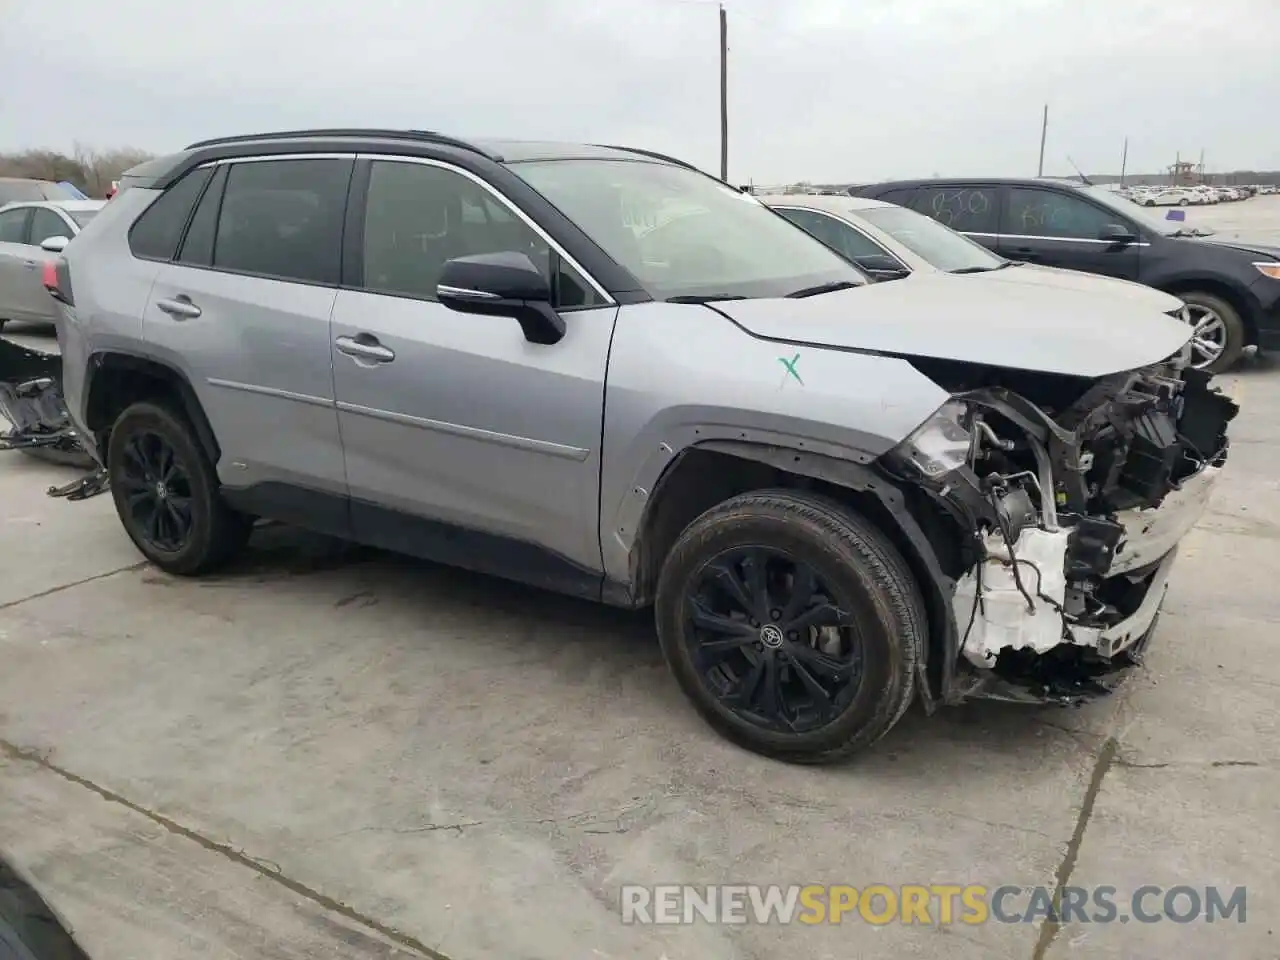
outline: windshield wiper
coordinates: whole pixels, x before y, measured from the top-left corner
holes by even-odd
[[[667,298],[664,302],[683,304],[706,304],[715,302],[748,299],[743,295],[711,294],[709,295],[683,295]]]
[[[948,272],[955,275],[963,275],[990,272],[1021,265],[1021,261],[1004,261],[992,267],[983,266],[971,266],[954,269]]]
[[[864,286],[864,284],[850,281],[835,281],[804,288],[787,294],[786,298],[802,298]]]

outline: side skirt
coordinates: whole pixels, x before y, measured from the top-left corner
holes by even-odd
[[[223,498],[236,510],[370,546],[623,608],[632,606],[628,587],[607,582],[602,572],[591,570],[534,544],[415,515],[334,494],[282,483],[268,482],[244,488],[222,487]]]

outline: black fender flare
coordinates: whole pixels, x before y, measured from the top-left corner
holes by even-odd
[[[157,370],[163,371],[158,378],[173,388],[182,406],[182,411],[194,427],[197,440],[212,464],[216,466],[221,456],[221,450],[211,424],[187,376],[172,364],[151,356],[113,349],[94,352],[89,358],[84,389],[86,411],[92,409],[95,385],[99,373],[106,367],[121,367],[154,376]],[[89,424],[90,428],[99,431],[102,425]]]
[[[735,440],[711,440],[694,445],[698,449],[719,452],[832,484],[875,497],[885,512],[897,526],[897,546],[905,548],[907,562],[917,574],[929,615],[930,637],[921,641],[917,662],[917,677],[922,703],[927,713],[932,713],[937,705],[927,674],[929,647],[941,651],[939,700],[944,703],[952,700],[956,685],[956,669],[959,653],[959,629],[951,602],[956,582],[943,571],[935,548],[908,507],[905,496],[898,483],[870,466],[798,449]]]

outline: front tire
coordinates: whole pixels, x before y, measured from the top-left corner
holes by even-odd
[[[1178,295],[1189,306],[1195,334],[1192,345],[1194,366],[1215,374],[1226,371],[1241,358],[1246,344],[1247,331],[1238,311],[1221,297],[1200,291],[1190,291]]]
[[[245,545],[252,530],[252,519],[230,509],[221,498],[216,470],[195,439],[194,431],[184,418],[160,403],[138,402],[123,410],[112,428],[107,449],[107,469],[116,510],[129,537],[148,560],[172,575],[193,576],[212,570],[230,560]]]
[[[918,650],[923,648],[927,630],[922,598],[909,568],[891,542],[871,523],[835,501],[802,492],[770,489],[733,498],[704,513],[681,534],[664,562],[657,588],[655,612],[662,651],[681,688],[707,722],[727,738],[752,751],[791,762],[820,763],[842,758],[876,742],[898,722],[914,696]]]

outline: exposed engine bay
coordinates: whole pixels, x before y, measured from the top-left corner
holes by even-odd
[[[1097,379],[977,369],[971,365],[938,361],[912,361],[952,393],[952,399],[894,452],[899,467],[914,473],[937,509],[972,538],[958,544],[948,564],[955,579],[952,609],[960,636],[960,669],[970,677],[968,694],[1033,702],[1068,702],[1106,691],[1106,676],[1137,662],[1154,626],[1180,540],[1202,516],[1228,452],[1227,425],[1238,412],[1237,404],[1210,383],[1210,375],[1186,366],[1184,358]]]

